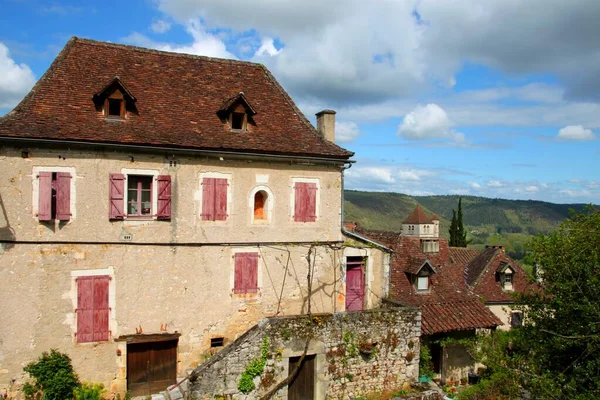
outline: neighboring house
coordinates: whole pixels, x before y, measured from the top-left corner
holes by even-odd
[[[502,323],[467,286],[464,277],[464,269],[451,261],[451,249],[445,239],[439,237],[439,220],[436,216],[430,217],[418,205],[403,223],[402,233],[366,231],[357,226],[356,231],[376,241],[384,244],[393,250],[390,278],[390,298],[393,302],[419,306],[422,314],[421,321],[422,341],[430,346],[436,372],[440,373],[442,379],[458,379],[465,376],[474,365],[472,359],[461,346],[439,346],[440,339],[472,337],[478,329],[494,329]]]
[[[465,267],[465,279],[471,290],[481,298],[487,306],[503,323],[500,329],[507,330],[511,328],[523,326],[523,316],[522,311],[512,309],[515,302],[514,294],[523,292],[534,287],[529,281],[526,273],[519,264],[507,255],[502,246],[486,246],[485,250],[481,252],[458,248],[450,248],[451,257],[457,264]]]
[[[13,390],[23,382],[23,366],[53,347],[69,354],[81,380],[105,383],[111,393],[149,394],[163,389],[264,318],[307,313],[309,301],[314,314],[378,307],[388,288],[389,249],[357,234],[343,235],[341,224],[343,170],[350,165],[352,153],[334,145],[335,112],[327,110],[317,114],[318,130],[313,127],[266,68],[260,64],[171,53],[72,38],[21,104],[0,120],[0,157],[4,171],[0,186],[0,300],[4,322],[0,328],[0,390]],[[292,358],[302,350],[286,352]],[[307,275],[312,281],[310,296]]]

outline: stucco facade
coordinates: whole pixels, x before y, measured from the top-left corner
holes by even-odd
[[[265,316],[304,314],[307,309],[307,278],[310,252],[312,279],[312,312],[337,312],[345,310],[345,258],[359,256],[365,259],[365,308],[377,307],[388,287],[389,255],[376,247],[343,237],[340,223],[341,175],[339,166],[329,164],[310,166],[279,162],[266,162],[176,155],[172,157],[136,152],[27,148],[27,158],[22,157],[23,148],[6,146],[0,154],[5,170],[0,189],[2,203],[0,297],[6,319],[11,322],[0,327],[0,390],[17,389],[24,376],[21,367],[52,347],[69,354],[81,379],[104,383],[113,393],[127,390],[127,341],[118,341],[122,336],[166,333],[179,334],[177,352],[179,377],[201,363],[211,351],[211,338],[223,337],[225,345]],[[172,180],[172,220],[141,219],[109,220],[109,174],[113,173],[170,175]],[[111,309],[109,319],[110,337],[107,342],[77,343],[77,278],[86,275],[110,275],[109,300]],[[39,222],[37,216],[36,172],[43,169],[71,171],[73,177],[71,194],[72,218],[67,222]],[[200,179],[205,174],[221,174],[229,179],[228,216],[227,221],[203,221],[200,216]],[[297,179],[312,179],[318,183],[318,214],[315,222],[300,223],[293,220],[293,182]],[[233,258],[236,252],[258,252],[258,293],[238,294],[233,292],[234,268]],[[265,221],[253,221],[252,198],[258,187],[269,194],[269,218]]]

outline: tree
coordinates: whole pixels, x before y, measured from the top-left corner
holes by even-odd
[[[449,246],[457,247],[458,228],[456,212],[453,208],[452,212],[453,214],[449,231],[450,238],[449,239]]]
[[[457,230],[456,247],[467,247],[466,232],[463,223],[462,199],[463,198],[459,198],[458,206],[457,223]]]
[[[590,207],[583,213],[575,214],[563,223],[559,229],[550,235],[537,236],[531,243],[532,255],[542,271],[541,291],[527,293],[518,300],[526,312],[527,324],[521,332],[520,340],[530,346],[524,378],[524,386],[539,398],[554,398],[583,399],[600,398],[600,303],[600,212]]]
[[[460,399],[481,399],[491,395],[503,398],[568,399],[600,399],[600,293],[600,212],[590,207],[585,212],[574,215],[563,223],[555,233],[536,237],[528,244],[532,251],[530,255],[542,270],[540,282],[516,297],[517,305],[525,315],[525,326],[503,333],[483,336],[472,348],[479,352],[477,359],[487,367],[480,385],[459,396]]]

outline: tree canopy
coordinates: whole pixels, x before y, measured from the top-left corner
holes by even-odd
[[[451,225],[449,229],[449,245],[455,247],[467,247],[466,231],[463,222],[462,199],[463,198],[459,198],[458,207],[458,215],[454,209],[452,211],[453,217],[452,215]]]

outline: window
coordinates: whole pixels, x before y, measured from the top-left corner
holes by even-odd
[[[147,216],[151,215],[152,207],[151,194],[152,196],[152,183],[153,177],[149,176],[140,176],[130,175],[127,180],[128,182],[127,216]]]
[[[39,221],[45,222],[54,220],[65,221],[69,221],[72,216],[71,208],[72,172],[58,172],[43,170],[34,171],[38,191],[37,206],[37,216]]]
[[[419,292],[428,292],[430,288],[430,277],[431,273],[430,272],[429,267],[423,267],[418,273],[415,278],[415,283],[414,281],[416,291]]]
[[[203,177],[201,182],[202,188],[202,211],[201,216],[203,221],[223,221],[227,219],[228,187],[229,186],[227,178]]]
[[[258,253],[252,252],[239,252],[234,255],[235,262],[234,281],[234,293],[240,294],[247,293],[254,293],[258,292]]]
[[[109,288],[110,276],[102,275],[104,276],[83,276],[76,278],[77,286],[77,307],[76,311],[77,319],[77,331],[76,338],[78,343],[105,341],[109,340],[109,316],[110,312],[109,301]]]
[[[298,181],[294,182],[293,208],[294,212],[293,217],[295,222],[315,222],[317,217],[318,201],[318,180],[314,180]]]
[[[254,220],[266,220],[267,218],[266,211],[267,193],[263,191],[257,191],[254,196]]]
[[[501,274],[501,280],[502,288],[509,291],[513,290],[513,274],[509,271],[511,270],[508,270]]]
[[[156,171],[124,169],[122,174],[110,174],[109,189],[110,204],[109,205],[109,218],[114,220],[128,218],[154,218],[164,220],[171,220],[171,176],[167,175],[158,175]]]
[[[524,326],[523,325],[523,315],[521,311],[513,311],[511,314],[511,318],[510,323],[512,328],[516,328]]]
[[[120,90],[116,90],[105,100],[104,107],[104,114],[106,118],[117,119],[125,119],[125,100],[123,95]]]
[[[244,112],[232,112],[230,118],[231,129],[234,130],[245,130],[246,124],[246,113]]]

